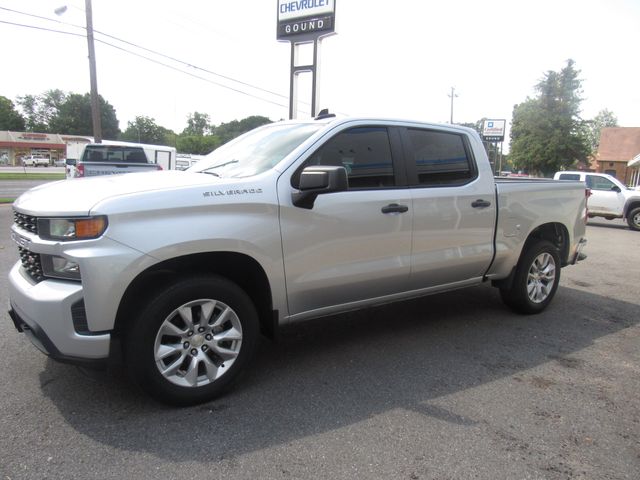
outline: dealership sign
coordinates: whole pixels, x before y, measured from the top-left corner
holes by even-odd
[[[277,40],[286,40],[301,36],[320,36],[333,33],[335,26],[335,0],[278,0],[278,15]]]
[[[482,136],[483,140],[491,142],[500,142],[504,141],[505,133],[506,120],[495,120],[486,119],[483,125]]]

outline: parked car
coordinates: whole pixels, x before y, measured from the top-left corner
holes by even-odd
[[[31,155],[26,157],[23,157],[22,162],[24,166],[35,167],[42,166],[47,167],[51,164],[49,158],[41,156],[35,155]]]
[[[554,174],[554,179],[561,180],[581,181],[592,191],[589,200],[589,217],[603,217],[608,220],[619,218],[624,218],[631,229],[640,231],[640,191],[628,188],[612,175],[601,173],[578,171],[561,171]]]

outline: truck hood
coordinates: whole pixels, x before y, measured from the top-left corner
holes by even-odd
[[[155,171],[148,172],[65,180],[43,184],[23,193],[14,203],[14,207],[23,213],[41,216],[52,215],[87,215],[96,204],[109,198],[125,195],[185,187],[192,187],[222,184],[224,180],[211,175],[178,171]]]

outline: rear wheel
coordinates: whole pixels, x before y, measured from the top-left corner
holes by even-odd
[[[527,314],[536,314],[544,310],[552,300],[557,290],[560,278],[560,259],[558,249],[548,241],[540,240],[529,245],[522,255],[518,263],[512,285],[508,288],[501,288],[500,292],[503,302],[517,312]]]
[[[125,340],[125,355],[126,367],[133,380],[156,399],[165,403],[183,406],[209,401],[222,393],[244,368],[254,352],[258,341],[259,327],[257,314],[250,298],[240,287],[224,278],[216,276],[200,276],[180,280],[161,291],[144,309],[128,330]]]
[[[627,222],[630,228],[637,231],[640,231],[640,207],[638,207],[633,209],[628,213],[627,218]]]

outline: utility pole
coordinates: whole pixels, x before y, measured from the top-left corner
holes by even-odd
[[[92,14],[92,7],[91,0],[85,0],[87,38],[90,70],[90,89],[92,118],[94,142],[100,144],[102,140],[101,123],[101,116],[99,99],[97,85],[97,79],[95,53]]]
[[[451,87],[451,93],[447,95],[451,98],[450,109],[450,124],[453,124],[453,110],[454,98],[457,98],[458,96],[459,95],[455,94],[455,88],[453,87]]]

